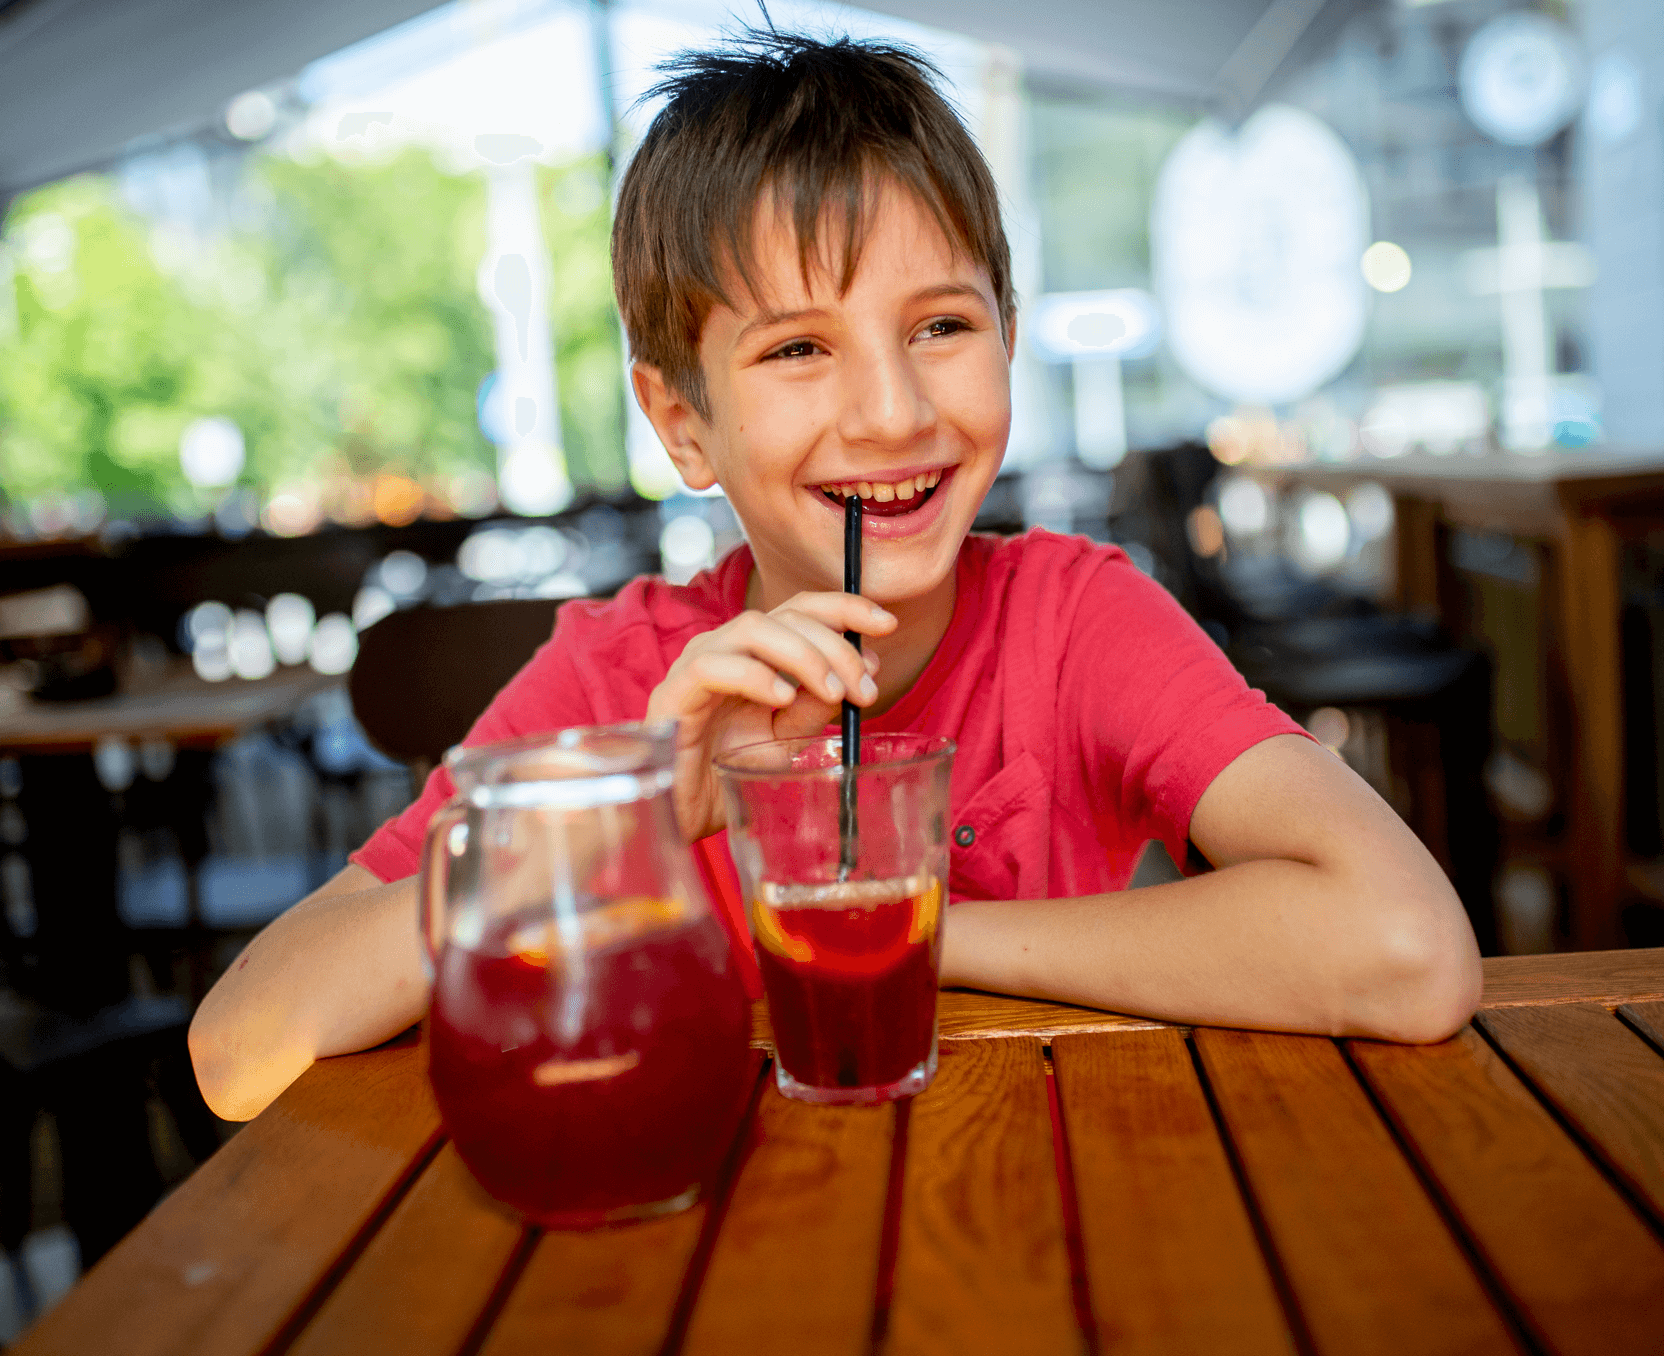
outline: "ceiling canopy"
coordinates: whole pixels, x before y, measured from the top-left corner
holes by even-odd
[[[66,174],[107,164],[138,140],[190,132],[212,123],[237,93],[294,75],[310,62],[428,10],[432,0],[285,0],[283,4],[233,0],[0,0],[0,199]],[[1008,46],[1019,54],[1031,79],[1052,86],[1131,91],[1238,111],[1253,101],[1316,21],[1371,0],[1050,0],[1020,7],[1007,0],[866,0],[869,9]]]

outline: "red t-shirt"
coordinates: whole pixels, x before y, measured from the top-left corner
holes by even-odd
[[[1017,538],[970,535],[958,555],[956,609],[943,640],[915,684],[888,712],[863,721],[864,729],[950,736],[958,745],[951,776],[951,899],[1038,899],[1124,889],[1146,840],[1159,838],[1182,864],[1193,809],[1216,775],[1247,748],[1274,735],[1302,731],[1246,683],[1213,643],[1165,590],[1141,573],[1119,548],[1037,529]],[[743,544],[684,587],[643,576],[608,601],[573,601],[562,608],[552,637],[499,693],[463,742],[476,745],[581,725],[643,719],[651,693],[691,638],[741,613],[754,562]],[[379,829],[352,858],[384,881],[414,875],[427,822],[454,789],[441,767],[412,806]],[[738,937],[747,931],[724,833],[697,844],[696,858]]]

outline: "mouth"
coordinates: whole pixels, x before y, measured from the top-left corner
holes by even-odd
[[[941,481],[952,474],[952,467],[920,473],[904,479],[891,481],[862,480],[855,482],[822,484],[816,488],[832,503],[842,510],[849,497],[861,498],[863,515],[881,518],[903,517],[917,512],[933,498]]]

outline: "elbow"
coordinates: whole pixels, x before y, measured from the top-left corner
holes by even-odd
[[[262,1107],[251,1103],[249,1090],[238,1076],[237,1061],[228,1047],[227,1034],[213,1018],[206,1005],[194,1015],[188,1032],[187,1045],[200,1092],[209,1109],[222,1120],[243,1121],[253,1118]]]
[[[1447,908],[1431,919],[1424,913],[1390,922],[1380,940],[1362,1035],[1408,1044],[1431,1044],[1447,1040],[1463,1028],[1477,1009],[1481,999],[1483,975],[1479,952],[1469,923],[1452,895]]]
[[[252,1059],[211,994],[192,1019],[187,1038],[188,1049],[202,1098],[215,1115],[226,1121],[249,1121],[259,1114],[311,1063],[310,1057]]]

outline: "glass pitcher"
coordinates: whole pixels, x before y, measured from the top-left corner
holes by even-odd
[[[427,1026],[430,1076],[446,1128],[460,1155],[487,1192],[547,1228],[586,1227],[675,1210],[691,1204],[733,1141],[750,1089],[749,1008],[723,926],[712,912],[673,816],[670,793],[675,722],[572,729],[514,743],[452,750],[446,760],[458,793],[430,822],[419,887],[422,933],[434,984]]]

